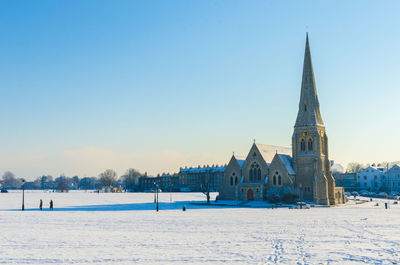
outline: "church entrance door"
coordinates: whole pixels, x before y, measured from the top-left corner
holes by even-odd
[[[254,193],[252,189],[249,189],[247,192],[247,200],[254,200]]]

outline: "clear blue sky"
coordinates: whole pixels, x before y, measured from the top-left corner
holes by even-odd
[[[298,107],[306,30],[308,31],[322,115],[328,132],[330,158],[344,165],[351,161],[367,162],[399,160],[399,151],[400,48],[400,2],[396,1],[124,1],[0,1],[0,140],[0,174],[9,169],[19,177],[34,178],[42,174],[91,176],[111,167],[121,174],[130,166],[151,173],[178,171],[180,166],[219,163],[227,163],[233,151],[246,156],[254,138],[259,143],[289,146]]]

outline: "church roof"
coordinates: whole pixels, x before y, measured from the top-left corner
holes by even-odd
[[[283,154],[290,155],[292,151],[292,149],[288,147],[277,146],[261,144],[255,144],[258,149],[260,152],[263,158],[267,163],[267,164],[271,162],[277,152],[278,153]]]
[[[296,175],[296,173],[293,168],[292,165],[292,160],[291,156],[282,154],[277,153],[279,154],[277,154],[280,159],[285,167],[287,171],[290,175]]]
[[[298,115],[296,120],[295,127],[307,126],[318,125],[324,125],[320,111],[316,88],[311,55],[309,43],[308,35],[307,33],[303,68],[303,72],[301,88],[301,94],[300,98]]]
[[[240,167],[241,169],[246,159],[246,157],[242,156],[234,155],[235,158]]]

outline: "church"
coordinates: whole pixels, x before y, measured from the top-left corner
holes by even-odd
[[[346,199],[343,188],[335,186],[335,181],[332,174],[331,165],[328,154],[328,140],[319,107],[308,37],[307,33],[304,59],[299,108],[292,138],[292,148],[258,144],[254,143],[246,157],[241,157],[234,154],[231,158],[226,168],[220,190],[219,199],[224,200],[267,200],[269,194],[273,192],[287,190],[297,191],[301,199],[311,201],[317,204],[331,206],[344,203]]]

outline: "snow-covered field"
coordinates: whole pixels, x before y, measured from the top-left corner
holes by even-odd
[[[102,194],[79,192],[72,192],[65,194],[27,191],[25,195],[25,203],[26,211],[21,211],[21,192],[11,192],[7,194],[0,194],[0,263],[23,264],[133,264],[321,264],[396,264],[400,262],[400,206],[391,204],[389,209],[385,211],[382,199],[379,206],[374,206],[377,200],[359,205],[352,204],[333,208],[315,208],[303,210],[225,207],[190,205],[187,201],[204,201],[204,194],[173,193],[171,203],[169,193],[160,193],[160,212],[156,213],[152,194],[138,193]],[[48,204],[51,198],[54,202],[55,211],[48,211]],[[43,199],[45,211],[38,211],[39,199]],[[187,206],[186,213],[181,210],[183,205]]]

